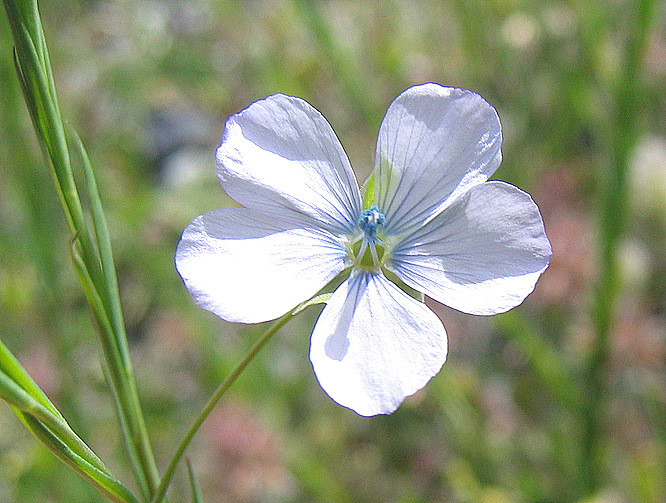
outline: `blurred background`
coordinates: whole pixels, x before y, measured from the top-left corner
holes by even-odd
[[[77,128],[91,156],[109,221],[135,369],[159,466],[163,469],[185,430],[220,381],[265,328],[231,325],[194,306],[172,263],[181,230],[199,213],[231,204],[216,180],[213,157],[227,116],[276,91],[302,97],[324,114],[340,137],[361,182],[372,168],[376,135],[386,107],[405,87],[429,81],[475,90],[496,107],[502,120],[504,161],[494,177],[527,189],[540,207],[554,251],[552,263],[524,304],[507,314],[489,318],[464,315],[430,301],[449,333],[449,359],[440,374],[392,415],[364,419],[332,402],[318,386],[308,360],[309,335],[320,308],[311,308],[280,331],[262,351],[203,426],[188,453],[208,502],[665,502],[666,494],[666,15],[663,2],[655,4],[640,62],[631,53],[639,1],[424,0],[379,2],[280,0],[51,0],[40,3],[64,117]],[[121,479],[131,484],[112,402],[100,368],[99,348],[82,292],[71,267],[69,238],[49,174],[38,149],[14,71],[9,30],[4,15],[0,27],[0,335],[80,434]],[[32,438],[7,406],[0,404],[0,502],[96,502],[104,499]],[[585,361],[599,343],[595,312],[601,294],[594,286],[606,267],[598,261],[602,228],[615,225],[602,211],[606,182],[621,162],[628,169],[620,188],[629,199],[617,209],[626,232],[615,248],[619,272],[605,359],[590,383]],[[188,486],[182,469],[172,488],[171,501],[186,501]],[[621,92],[627,69],[638,63],[629,97]],[[589,393],[593,393],[597,427],[590,428]],[[627,146],[618,154],[618,138]]]

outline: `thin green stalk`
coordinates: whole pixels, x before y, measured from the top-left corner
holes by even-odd
[[[102,365],[108,382],[112,383],[111,390],[118,415],[121,430],[129,456],[129,460],[133,470],[135,478],[144,498],[150,498],[159,476],[152,454],[142,416],[135,416],[126,412],[133,409],[140,411],[138,397],[134,386],[128,386],[130,375],[124,374],[125,370],[120,366],[111,364],[123,360],[120,349],[114,344],[101,344],[104,357]],[[98,332],[108,339],[114,338],[113,328],[102,299],[82,259],[78,253],[74,242],[72,254],[76,272],[85,294],[91,307],[91,313],[97,326]]]
[[[103,285],[101,292],[107,295],[106,303],[110,306],[107,312],[111,329],[107,331],[109,340],[113,341],[117,348],[112,358],[106,358],[105,370],[108,376],[112,376],[111,371],[115,371],[113,375],[113,382],[119,383],[112,388],[125,439],[131,439],[139,459],[131,459],[139,464],[135,467],[135,473],[140,473],[145,480],[145,485],[148,489],[147,496],[153,493],[159,479],[159,475],[149,442],[148,434],[142,414],[127,414],[123,411],[141,411],[140,402],[133,380],[133,373],[125,331],[116,272],[108,229],[92,166],[87,153],[78,135],[73,131],[74,137],[81,159],[90,201],[93,229],[101,269]],[[120,361],[121,365],[117,370],[110,366],[113,361]],[[116,375],[120,369],[121,374]]]
[[[190,461],[188,458],[187,462],[188,474],[190,483],[191,491],[191,499],[192,503],[203,503],[203,500],[199,486],[195,477],[193,469]]]
[[[222,382],[213,394],[204,408],[194,421],[176,450],[167,468],[150,503],[158,503],[162,501],[173,476],[176,468],[186,449],[197,431],[224,394],[240,375],[249,363],[259,351],[270,339],[295,313],[300,312],[297,307],[297,310],[289,312],[274,322],[252,347],[244,358],[237,364],[226,378]]]
[[[75,242],[75,264],[97,323],[110,383],[121,423],[125,443],[139,487],[146,501],[151,497],[159,478],[139,402],[129,352],[108,235],[99,198],[88,158],[79,142],[90,202],[93,231],[89,230],[73,174],[64,125],[60,114],[53,77],[36,1],[3,0],[15,42],[15,56],[16,68],[33,124],[45,156],[50,165],[56,188],[63,207],[68,226]]]
[[[627,176],[629,156],[636,141],[638,101],[637,84],[652,16],[656,2],[652,0],[638,0],[634,28],[629,36],[622,74],[614,94],[616,108],[612,123],[612,139],[610,169],[602,180],[599,192],[600,201],[599,212],[600,236],[599,243],[599,277],[596,285],[595,298],[592,312],[596,336],[595,342],[585,368],[583,382],[586,389],[583,402],[584,434],[582,468],[584,491],[589,496],[601,487],[603,479],[603,466],[601,438],[604,414],[602,409],[606,392],[605,374],[609,357],[610,342],[609,338],[614,316],[615,303],[619,289],[619,276],[617,250],[625,229],[628,197]]]

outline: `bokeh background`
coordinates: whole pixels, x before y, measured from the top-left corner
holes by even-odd
[[[280,0],[48,0],[41,7],[63,113],[81,135],[94,163],[111,231],[135,369],[158,462],[162,470],[187,427],[215,387],[261,333],[264,327],[230,325],[195,307],[173,267],[173,252],[183,226],[205,211],[231,204],[216,180],[213,157],[227,117],[266,95],[281,92],[303,97],[324,114],[337,132],[362,182],[372,166],[376,134],[386,106],[406,87],[429,81],[476,90],[497,108],[504,127],[503,163],[495,176],[529,191],[541,209],[554,252],[551,265],[525,303],[504,316],[471,317],[430,302],[449,332],[450,357],[440,374],[392,415],[364,419],[332,402],[318,386],[307,358],[309,335],[320,308],[313,308],[281,330],[257,357],[202,428],[188,452],[207,502],[665,502],[666,486],[666,8],[657,1],[634,80],[629,114],[618,118],[620,87],[636,32],[637,1],[418,0],[381,2]],[[124,481],[131,482],[85,299],[70,265],[70,242],[50,177],[36,143],[13,69],[10,32],[3,15],[0,32],[0,338],[10,347],[79,433]],[[6,406],[0,404],[0,502],[97,502],[103,498],[35,441]],[[616,247],[619,277],[606,358],[591,387],[583,367],[599,341],[595,323],[596,283],[604,268],[599,259],[605,182],[617,165],[617,137],[628,139],[624,213],[625,233]],[[596,435],[586,442],[588,393],[595,393]],[[179,472],[170,501],[187,500],[186,476]]]

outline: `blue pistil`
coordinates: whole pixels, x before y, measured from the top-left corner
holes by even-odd
[[[363,210],[357,222],[363,234],[358,236],[354,241],[350,250],[357,266],[369,269],[376,269],[381,266],[384,252],[383,243],[381,239],[376,235],[379,226],[382,226],[385,222],[385,215],[379,211],[378,206],[371,206],[370,208]]]
[[[358,220],[358,225],[364,232],[366,237],[374,239],[377,231],[378,226],[385,224],[385,215],[379,211],[379,209],[375,204],[369,208],[364,210],[363,210]]]

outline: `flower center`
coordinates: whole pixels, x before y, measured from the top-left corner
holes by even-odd
[[[382,226],[385,222],[385,215],[380,212],[378,206],[373,206],[368,209],[363,210],[357,222],[363,233],[358,235],[348,244],[348,251],[352,260],[356,266],[365,269],[377,270],[384,264],[385,246],[381,238],[377,236],[378,228]]]
[[[385,215],[381,213],[375,204],[368,209],[363,210],[358,220],[358,224],[368,238],[374,238],[378,227],[385,223]]]

